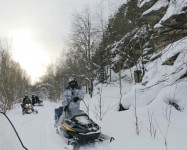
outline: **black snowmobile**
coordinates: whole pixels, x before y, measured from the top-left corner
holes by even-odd
[[[32,101],[32,105],[35,106],[44,106],[43,101],[39,99],[38,95],[37,97],[36,95],[35,98],[33,94]]]
[[[32,105],[35,106],[44,106],[43,101],[41,100],[37,101]]]
[[[80,110],[81,111],[77,114],[67,119],[64,119],[64,120],[61,125],[57,127],[57,133],[58,133],[63,136],[66,137],[68,146],[69,145],[71,145],[74,147],[71,149],[75,150],[79,149],[80,145],[83,145],[88,143],[101,142],[109,138],[110,142],[115,138],[111,138],[101,133],[101,129],[98,124],[95,123],[87,114]],[[63,107],[59,108],[59,109],[63,109],[61,108]],[[55,110],[56,112],[57,110],[57,109]],[[62,112],[65,113],[67,112]]]

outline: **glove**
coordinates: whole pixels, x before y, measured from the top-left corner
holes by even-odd
[[[65,112],[68,108],[68,106],[65,106],[64,109]]]
[[[76,97],[72,100],[75,102],[77,102],[79,99],[79,97]]]

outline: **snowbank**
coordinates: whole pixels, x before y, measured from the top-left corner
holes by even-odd
[[[187,102],[187,78],[179,78],[187,72],[187,37],[184,38],[169,45],[161,52],[153,55],[152,58],[153,58],[161,54],[161,57],[145,65],[146,71],[143,80],[144,85],[131,83],[124,79],[122,81],[122,94],[123,92],[122,102],[123,106],[130,108],[122,113],[117,111],[120,98],[120,91],[118,78],[118,74],[112,74],[112,77],[115,78],[115,83],[107,85],[98,85],[94,90],[94,95],[92,99],[87,96],[85,100],[89,101],[90,114],[92,118],[101,125],[103,133],[105,133],[116,138],[114,142],[110,144],[110,148],[121,150],[126,149],[135,150],[139,149],[144,150],[150,150],[166,149],[165,140],[166,139],[168,150],[174,150],[178,149],[183,150],[187,149],[187,143],[184,141],[187,137],[186,133],[187,127],[186,114],[187,116],[187,110],[186,106]],[[136,99],[136,105],[138,121],[140,132],[139,136],[136,135],[135,126],[135,97]],[[102,100],[102,112],[106,114],[102,116],[102,121],[99,120],[98,114],[99,106],[101,106],[99,100],[100,96]],[[174,61],[173,65],[164,65],[165,62],[177,54],[176,60]],[[180,111],[168,104],[171,102],[175,102],[180,107]],[[130,70],[126,70],[122,72],[122,76],[126,75],[130,77]],[[131,68],[131,72],[135,69]],[[100,88],[102,91],[98,92]]]

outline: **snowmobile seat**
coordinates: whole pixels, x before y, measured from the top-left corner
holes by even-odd
[[[55,109],[55,119],[56,121],[59,120],[59,119],[63,112],[63,106],[60,107]]]

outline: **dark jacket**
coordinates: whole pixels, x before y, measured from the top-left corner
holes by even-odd
[[[31,104],[31,100],[27,97],[25,97],[22,102],[23,106],[26,104]]]
[[[40,101],[38,96],[35,96],[36,103],[39,103]]]

